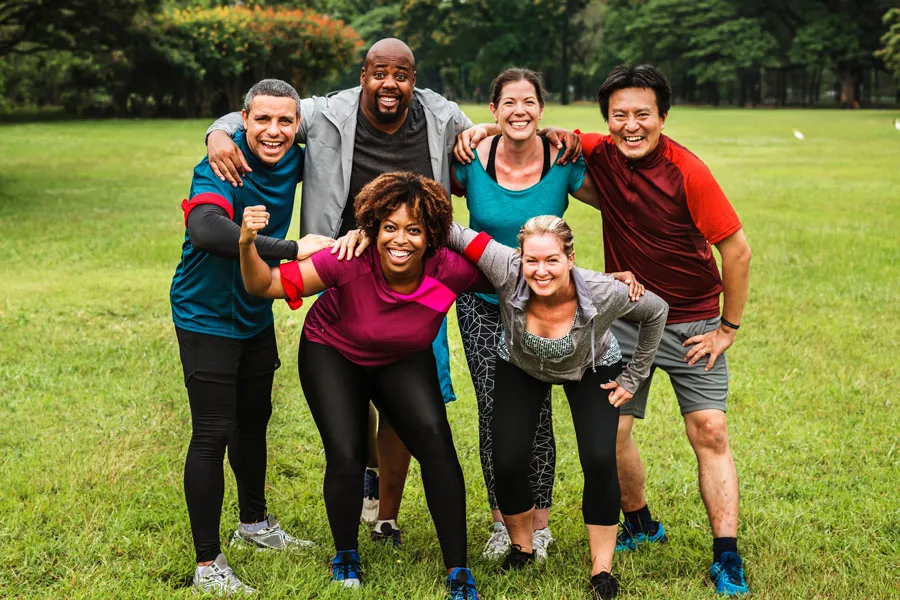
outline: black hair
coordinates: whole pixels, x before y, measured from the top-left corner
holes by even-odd
[[[649,64],[631,65],[622,64],[615,67],[610,73],[607,78],[600,86],[597,97],[603,119],[608,122],[609,97],[616,91],[628,88],[647,88],[654,91],[660,118],[665,118],[671,107],[671,88],[669,83],[659,70]]]

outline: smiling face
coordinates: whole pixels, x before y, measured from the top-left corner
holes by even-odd
[[[568,258],[564,251],[562,242],[556,234],[531,234],[522,241],[522,269],[523,275],[533,294],[544,297],[552,296],[558,293],[568,291],[571,282],[570,270],[574,265],[574,255]]]
[[[241,110],[248,145],[252,153],[264,164],[271,166],[277,163],[286,153],[294,141],[300,121],[297,111],[297,103],[293,98],[259,95],[254,98],[248,110]]]
[[[405,278],[421,271],[428,241],[424,224],[410,216],[406,204],[401,204],[397,209],[381,221],[378,231],[376,246],[381,261],[382,271],[390,282],[393,275]]]
[[[491,102],[490,108],[495,120],[501,128],[502,135],[512,140],[525,140],[535,136],[543,113],[543,109],[534,86],[531,82],[524,79],[508,83],[503,86],[497,103]]]
[[[657,147],[665,122],[665,116],[659,114],[655,92],[649,88],[624,88],[614,92],[609,96],[608,121],[609,131],[617,148],[627,159],[641,159]]]
[[[411,52],[405,44],[391,40],[385,40],[373,46],[368,53],[360,78],[362,89],[361,107],[365,116],[379,129],[402,123],[412,99],[415,82],[415,63]]]

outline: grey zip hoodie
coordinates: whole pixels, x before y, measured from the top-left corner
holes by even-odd
[[[635,351],[631,361],[615,382],[634,395],[642,382],[647,378],[666,323],[668,305],[656,295],[648,291],[635,303],[628,298],[628,286],[605,274],[576,267],[570,271],[577,295],[578,313],[570,332],[574,348],[573,354],[557,359],[542,359],[531,352],[522,342],[526,324],[526,305],[532,293],[522,274],[521,258],[518,251],[490,239],[485,246],[486,235],[454,223],[449,246],[473,261],[496,289],[504,335],[512,363],[533,377],[549,383],[580,381],[585,371],[594,367],[598,358],[603,356],[610,344],[609,326],[617,317],[637,321],[640,325]]]

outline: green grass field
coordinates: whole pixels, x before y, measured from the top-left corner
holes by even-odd
[[[193,555],[181,481],[190,424],[167,295],[184,230],[179,202],[188,192],[192,167],[202,157],[204,121],[104,121],[0,125],[0,255],[3,259],[0,328],[0,597],[93,598],[188,598]],[[753,250],[751,294],[737,343],[729,353],[732,381],[729,409],[731,440],[741,480],[740,545],[755,598],[900,598],[900,406],[900,288],[900,133],[892,127],[897,112],[719,110],[674,108],[665,131],[705,160],[738,210]],[[407,543],[400,551],[374,546],[361,528],[361,549],[368,584],[355,594],[328,585],[326,565],[332,550],[320,489],[325,460],[296,375],[296,346],[303,318],[279,302],[275,314],[284,368],[277,372],[269,451],[269,505],[289,531],[319,542],[314,552],[288,555],[226,551],[238,575],[268,598],[443,598],[440,554],[416,469],[412,471],[401,517]],[[614,569],[623,583],[623,598],[714,598],[704,578],[711,556],[709,527],[696,485],[696,467],[668,381],[657,375],[646,421],[635,428],[646,466],[651,507],[670,532],[670,544],[616,558]],[[454,321],[451,326],[455,383],[460,400],[448,410],[468,486],[469,544],[473,568],[484,598],[586,598],[589,558],[580,509],[581,477],[567,404],[557,400],[558,477],[551,526],[558,541],[544,570],[507,575],[479,558],[490,522],[478,460],[475,400]],[[601,216],[577,202],[570,210],[580,265],[602,269]],[[605,130],[596,107],[547,107],[544,123],[586,130]],[[222,539],[232,531],[238,516],[233,481],[228,468]],[[464,107],[476,122],[488,118],[486,107]],[[465,204],[458,202],[458,220],[465,221]]]

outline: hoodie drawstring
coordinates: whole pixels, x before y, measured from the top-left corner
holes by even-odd
[[[591,342],[592,364],[592,369],[593,373],[596,373],[595,343],[594,339],[595,329],[595,319],[592,319],[591,322],[592,327],[591,332]]]

